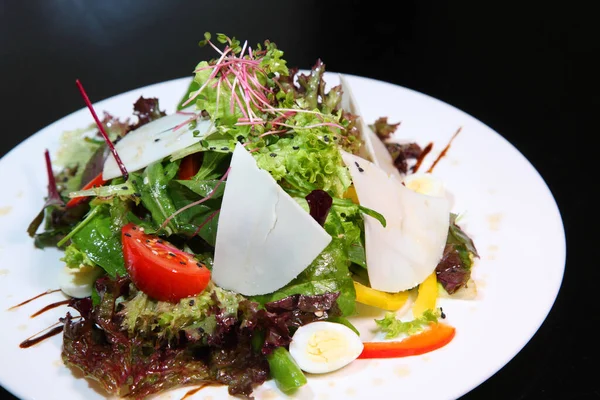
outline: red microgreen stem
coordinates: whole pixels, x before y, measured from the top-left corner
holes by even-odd
[[[49,152],[46,148],[45,153],[45,160],[48,177],[48,184],[47,188],[48,190],[48,194],[47,199],[45,203],[44,208],[50,205],[64,205],[64,202],[58,192],[50,158]]]
[[[216,216],[220,211],[220,208],[212,213],[211,213],[207,219],[199,225],[192,236],[196,236],[204,226]]]
[[[198,114],[192,113],[193,117],[190,118],[181,123],[173,128],[173,131],[176,131],[186,125],[198,119],[200,115],[201,114]]]
[[[309,129],[324,126],[335,127],[340,129],[344,129],[343,127],[337,124],[328,122],[325,122],[317,124],[302,126],[297,126],[284,123],[276,122],[272,122],[273,125],[285,126],[286,127],[297,129]]]
[[[76,84],[82,96],[96,123],[114,158],[117,163],[125,181],[129,180],[128,179],[128,173],[126,168],[104,128],[104,127],[98,117],[89,98],[79,79],[77,79]]]
[[[241,111],[245,118],[249,118],[249,117],[244,108],[239,97],[236,92],[232,90],[232,99],[235,99]],[[232,88],[232,84],[226,79],[224,79],[224,82],[228,85],[231,90]]]
[[[270,135],[276,134],[289,132],[289,130],[273,130],[264,133],[258,136],[260,138]]]

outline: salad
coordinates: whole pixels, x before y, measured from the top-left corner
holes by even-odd
[[[69,298],[70,309],[62,319],[62,361],[100,383],[109,394],[137,399],[180,386],[206,383],[227,385],[230,395],[252,398],[253,389],[272,378],[282,392],[291,394],[307,383],[306,375],[333,372],[359,359],[411,356],[433,351],[449,343],[456,332],[437,303],[438,297],[475,298],[476,289],[470,273],[478,253],[472,240],[459,226],[459,216],[453,213],[442,182],[431,172],[417,171],[430,146],[392,141],[397,125],[382,117],[367,126],[343,75],[338,86],[327,88],[324,79],[325,65],[319,60],[306,75],[288,67],[281,50],[269,40],[253,48],[232,37],[206,34],[201,44],[214,49],[216,56],[195,66],[194,77],[176,112],[166,115],[157,98],[138,98],[130,117],[123,119],[105,113],[100,120],[79,81],[79,89],[98,124],[64,134],[62,146],[55,155],[45,154],[48,171],[48,194],[43,208],[27,229],[37,248],[56,247],[64,251],[59,287]],[[372,323],[385,339],[375,342],[364,342],[352,321],[358,312],[357,303],[381,310],[383,316]]]

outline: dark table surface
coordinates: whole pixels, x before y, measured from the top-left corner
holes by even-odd
[[[82,107],[82,101],[74,89],[74,78],[80,78],[96,101],[148,84],[190,75],[190,69],[208,53],[195,46],[205,32],[221,32],[257,43],[269,38],[285,51],[289,65],[308,69],[320,57],[330,70],[380,79],[426,93],[462,109],[496,130],[521,151],[544,177],[561,210],[567,237],[567,263],[562,287],[549,316],[532,339],[516,357],[491,378],[466,395],[462,399],[600,399],[598,356],[599,334],[589,326],[599,320],[594,289],[598,284],[598,263],[591,250],[598,240],[598,213],[594,210],[597,181],[593,140],[599,125],[587,125],[598,112],[598,64],[593,62],[600,48],[596,17],[591,10],[571,4],[551,5],[468,5],[458,2],[397,1],[392,9],[386,2],[358,1],[251,2],[247,1],[212,2],[107,0],[101,1],[0,1],[0,86],[2,94],[0,156],[46,125]],[[14,398],[0,388],[0,398]],[[512,321],[498,321],[507,330]]]

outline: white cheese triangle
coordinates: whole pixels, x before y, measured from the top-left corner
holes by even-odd
[[[156,161],[160,160],[199,141],[204,137],[216,131],[211,120],[198,120],[193,128],[185,122],[194,116],[187,109],[184,113],[174,113],[153,121],[125,135],[115,146],[118,154],[128,171],[133,172],[141,169]],[[111,154],[105,162],[103,170],[103,179],[107,180],[121,176],[121,172],[113,156]],[[193,131],[199,131],[195,137]],[[180,124],[184,125],[176,129]]]
[[[268,172],[260,169],[252,156],[239,142],[234,151],[219,216],[212,279],[220,287],[246,295],[257,295],[271,293],[281,288],[291,281],[311,263],[331,241],[331,236],[290,196],[281,188]]]
[[[368,274],[371,287],[378,290],[389,292],[398,292],[412,288],[419,284],[434,271],[441,258],[446,242],[449,228],[450,204],[447,198],[430,196],[418,193],[404,186],[393,176],[389,175],[375,164],[346,152],[342,152],[343,161],[349,168],[360,204],[381,213],[385,218],[387,224],[385,228],[374,218],[365,215],[365,245]]]
[[[358,126],[363,144],[359,152],[361,157],[371,161],[381,168],[389,174],[395,176],[399,181],[401,178],[401,174],[395,166],[392,158],[384,143],[379,138],[370,128],[364,119],[364,117],[359,108],[351,89],[351,86],[343,75],[339,74],[340,81],[342,85],[342,93],[341,108],[358,116]]]

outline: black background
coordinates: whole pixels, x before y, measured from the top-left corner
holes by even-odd
[[[552,311],[536,335],[515,358],[491,378],[461,399],[598,399],[598,351],[600,334],[589,327],[599,320],[595,292],[599,263],[591,255],[598,240],[596,147],[594,138],[598,135],[598,123],[590,124],[598,112],[598,64],[593,61],[600,48],[596,17],[592,10],[572,3],[555,6],[522,1],[520,5],[457,2],[401,1],[392,3],[373,1],[232,1],[222,2],[145,0],[63,1],[0,1],[0,130],[1,156],[46,125],[84,106],[73,81],[80,78],[94,102],[141,86],[190,75],[197,62],[213,54],[196,46],[205,31],[225,33],[255,44],[269,38],[284,50],[288,65],[309,68],[320,57],[330,71],[344,72],[383,80],[421,91],[458,107],[489,125],[512,143],[531,161],[550,187],[561,211],[567,237],[567,265],[561,290]],[[499,329],[511,329],[512,321],[498,321]],[[13,399],[0,389],[0,398]]]

